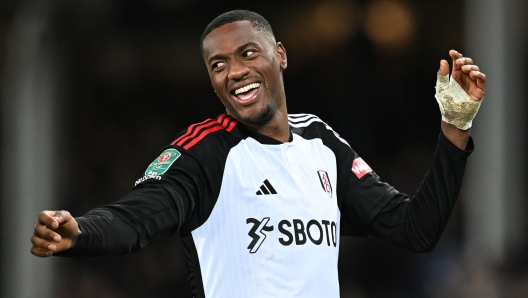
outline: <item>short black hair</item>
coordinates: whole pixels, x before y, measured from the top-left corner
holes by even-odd
[[[257,13],[246,10],[234,10],[222,14],[217,17],[207,26],[202,35],[200,41],[200,49],[203,54],[203,42],[206,36],[211,33],[214,29],[218,28],[226,24],[238,21],[249,21],[255,29],[263,32],[267,34],[275,41],[275,37],[270,24],[264,17]]]

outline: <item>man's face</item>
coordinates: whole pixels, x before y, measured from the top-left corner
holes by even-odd
[[[263,125],[269,122],[280,108],[285,110],[285,95],[282,77],[282,70],[286,68],[287,63],[285,50],[281,43],[275,43],[270,36],[262,31],[255,30],[249,21],[237,21],[222,26],[213,30],[203,41],[203,55],[214,90],[226,108],[228,114],[243,123],[253,125]]]

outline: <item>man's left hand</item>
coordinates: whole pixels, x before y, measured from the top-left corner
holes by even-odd
[[[485,94],[486,76],[485,74],[480,72],[479,65],[474,65],[471,57],[465,57],[460,53],[454,50],[450,50],[449,53],[453,62],[453,70],[451,75],[452,79],[455,79],[462,88],[473,100],[478,101],[482,100]],[[441,60],[439,74],[445,76],[449,74],[449,63],[445,60]]]
[[[436,87],[436,96],[441,112],[443,121],[452,125],[461,130],[468,130],[471,126],[474,118],[480,106],[480,102],[483,98],[485,93],[486,75],[480,72],[479,66],[473,64],[473,60],[468,57],[463,57],[463,55],[452,49],[449,53],[453,61],[453,67],[451,79],[449,77],[449,63],[445,60],[441,60]]]

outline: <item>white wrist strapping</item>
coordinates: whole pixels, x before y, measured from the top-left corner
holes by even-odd
[[[453,125],[462,130],[466,130],[470,128],[477,112],[480,106],[482,100],[477,101],[473,100],[459,84],[456,80],[449,78],[449,74],[444,76],[439,74],[438,73],[436,85],[436,92],[435,96],[439,105],[442,116],[442,120]]]

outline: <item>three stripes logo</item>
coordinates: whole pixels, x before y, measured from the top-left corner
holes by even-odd
[[[276,190],[273,187],[270,182],[266,179],[266,181],[265,179],[262,186],[261,184],[260,190],[259,190],[255,193],[258,195],[264,195],[277,194]]]
[[[224,130],[228,132],[231,132],[237,124],[236,120],[226,114],[221,114],[215,119],[208,119],[200,123],[194,124],[190,126],[185,133],[181,135],[175,140],[170,144],[182,147],[186,150],[188,150],[206,137],[210,134],[215,132]]]
[[[270,232],[274,230],[274,226],[266,226],[270,219],[269,217],[265,217],[260,221],[254,218],[249,218],[246,220],[247,224],[253,224],[253,226],[248,233],[248,236],[252,237],[253,239],[247,248],[251,254],[256,253],[266,238],[266,234],[263,233],[263,231]]]

